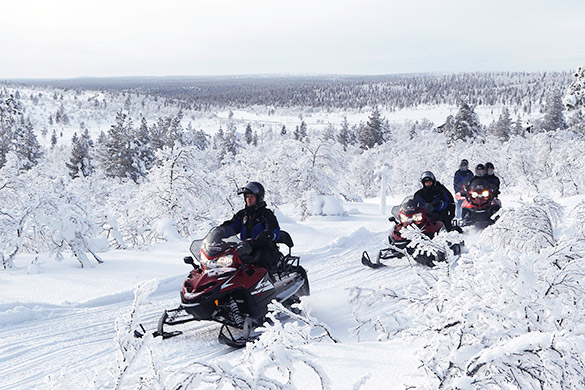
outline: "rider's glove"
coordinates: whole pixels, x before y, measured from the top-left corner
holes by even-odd
[[[268,230],[264,230],[256,237],[254,241],[258,243],[268,243],[272,241],[274,236],[272,232]]]
[[[249,241],[245,240],[247,241],[243,241],[239,244],[238,245],[236,249],[240,258],[243,256],[250,254],[252,251],[252,247]]]

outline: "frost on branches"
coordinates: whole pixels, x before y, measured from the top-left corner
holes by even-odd
[[[269,305],[268,321],[259,329],[263,332],[255,342],[248,343],[243,353],[230,361],[226,359],[209,359],[205,362],[193,361],[175,369],[169,367],[151,348],[152,336],[148,335],[140,339],[135,339],[130,335],[139,317],[140,306],[154,287],[148,284],[137,289],[133,309],[117,322],[117,332],[118,360],[113,372],[114,383],[105,384],[110,388],[179,389],[222,389],[247,390],[279,390],[307,388],[308,383],[312,388],[331,389],[331,381],[317,359],[307,347],[317,342],[338,342],[327,327],[309,315],[306,308],[300,303],[297,308],[304,314],[297,314],[275,302]],[[148,375],[136,375],[136,367],[147,366]]]
[[[496,252],[485,252],[475,248],[463,254],[454,267],[443,266],[426,273],[420,284],[405,291],[394,291],[387,288],[353,290],[352,304],[358,325],[355,330],[362,333],[368,326],[377,330],[382,339],[397,335],[412,339],[422,345],[417,354],[427,375],[427,388],[531,388],[572,389],[585,387],[585,359],[580,352],[585,344],[585,292],[580,285],[585,276],[585,241],[579,221],[563,230],[558,225],[561,210],[556,203],[546,199],[538,199],[502,214],[498,222],[483,232],[483,241],[502,249]],[[400,313],[406,313],[417,322],[409,324],[406,315]],[[579,205],[576,212],[583,211],[583,205]]]
[[[581,66],[574,74],[575,79],[569,86],[564,97],[563,97],[562,102],[571,115],[569,122],[569,124],[582,131],[585,130],[585,66]]]

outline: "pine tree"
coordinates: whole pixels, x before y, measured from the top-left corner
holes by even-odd
[[[329,123],[328,124],[324,131],[323,130],[322,139],[325,140],[335,140],[335,136],[336,130],[333,124]]]
[[[152,146],[152,143],[150,135],[150,130],[144,117],[142,117],[141,124],[136,133],[136,137],[138,158],[142,163],[146,171],[150,170],[154,166],[155,156],[155,152]]]
[[[204,150],[208,148],[210,144],[209,136],[204,131],[200,130],[194,132],[192,141],[194,146],[195,146],[200,150]]]
[[[251,125],[252,124],[248,123],[245,130],[245,140],[248,145],[250,145],[253,141],[253,134],[252,130]]]
[[[582,115],[585,110],[585,66],[581,66],[574,74],[575,80],[570,84],[564,97],[563,98],[563,103],[569,112],[580,112]]]
[[[565,130],[567,127],[563,111],[564,111],[564,107],[562,103],[561,98],[559,94],[550,94],[547,98],[547,104],[545,110],[545,114],[541,126],[544,131],[550,131]]]
[[[57,134],[55,129],[54,128],[51,137],[51,149],[53,149],[56,145],[58,140],[57,139]]]
[[[287,132],[287,130],[286,125],[282,124],[284,125],[282,126],[280,134],[283,136],[286,136]]]
[[[507,141],[509,138],[512,131],[512,121],[507,107],[504,107],[500,116],[498,120],[497,120],[493,129],[493,135],[502,141]]]
[[[224,138],[226,150],[231,156],[235,156],[237,154],[239,147],[238,137],[236,133],[236,128],[234,124],[230,122],[228,125],[228,129],[225,134]]]
[[[0,104],[0,168],[4,166],[6,162],[6,156],[10,150],[12,150],[13,135],[17,124],[17,117],[19,113],[18,105],[13,98],[10,98],[5,101],[1,99]]]
[[[214,149],[216,149],[218,154],[218,160],[222,162],[223,162],[227,154],[227,150],[225,138],[223,129],[220,126],[220,128],[214,137]]]
[[[364,149],[370,149],[376,145],[380,145],[384,143],[384,130],[383,121],[380,116],[380,113],[377,107],[376,107],[368,119],[368,122],[360,130],[359,137],[360,147]]]
[[[42,155],[41,147],[33,130],[33,126],[30,119],[24,119],[22,106],[18,101],[12,97],[4,101],[0,101],[0,168],[4,166],[8,152],[13,151],[18,157],[20,161],[22,169],[27,170],[35,166]]]
[[[303,119],[300,125],[295,127],[294,136],[295,140],[302,141],[307,137],[307,126]]]
[[[341,128],[337,137],[337,141],[342,145],[344,150],[347,150],[348,145],[352,144],[351,139],[352,139],[351,135],[348,121],[346,116],[344,116],[344,118],[341,124]]]
[[[71,141],[72,145],[70,161],[66,165],[70,171],[70,176],[74,179],[81,176],[87,177],[93,173],[92,158],[90,155],[93,144],[87,128],[82,134],[81,139],[75,132]]]
[[[474,108],[462,100],[458,100],[459,110],[455,117],[449,116],[443,128],[443,130],[446,135],[451,141],[460,140],[472,139],[481,133],[481,126],[478,115],[474,112]]]
[[[514,124],[513,130],[513,134],[519,136],[524,136],[524,129],[521,118],[519,116],[516,120],[516,121]]]
[[[129,178],[135,182],[138,182],[140,178],[145,176],[147,170],[140,158],[141,151],[135,137],[134,131],[131,119],[120,110],[116,115],[115,124],[112,125],[109,130],[103,146],[103,153],[101,162],[107,177]]]
[[[18,156],[21,163],[21,169],[28,170],[35,166],[42,155],[42,150],[40,145],[33,130],[33,126],[29,119],[16,128],[14,135],[14,153]]]

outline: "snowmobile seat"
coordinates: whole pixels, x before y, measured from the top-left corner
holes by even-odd
[[[286,245],[289,249],[293,247],[294,245],[291,237],[289,233],[285,231],[281,230],[279,239],[275,242],[278,244],[281,243]]]

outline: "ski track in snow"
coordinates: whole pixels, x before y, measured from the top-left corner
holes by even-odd
[[[72,388],[92,388],[95,376],[108,375],[116,364],[115,321],[130,312],[134,295],[126,292],[95,299],[89,302],[69,305],[17,304],[0,306],[0,324],[2,339],[0,346],[0,389],[35,389],[48,387],[47,376],[65,375]],[[292,252],[301,256],[301,263],[308,271],[311,290],[311,296],[305,298],[312,316],[327,325],[342,343],[324,347],[328,354],[334,354],[333,350],[338,347],[342,354],[358,356],[359,342],[376,340],[357,340],[349,330],[356,325],[347,301],[351,286],[370,288],[378,286],[390,286],[397,291],[420,282],[416,274],[429,269],[419,265],[411,266],[406,259],[386,260],[387,267],[376,270],[362,266],[360,259],[363,251],[367,250],[373,258],[387,242],[387,231],[390,225],[384,216],[374,213],[348,218],[350,225],[361,219],[362,227],[345,230],[346,234],[329,241],[324,236],[332,234],[325,221],[322,226],[309,229],[297,223],[283,224],[284,230],[291,232],[296,244]],[[224,355],[242,353],[218,343],[217,336],[219,325],[211,322],[192,322],[172,328],[185,331],[182,335],[166,340],[158,338],[151,340],[152,351],[159,361],[173,368],[186,366],[195,361],[206,362]],[[184,274],[161,282],[158,289],[149,297],[149,303],[141,308],[145,312],[139,319],[149,333],[156,330],[158,320],[164,309],[176,307],[179,303],[179,284]],[[315,236],[315,242],[327,244],[303,251],[301,236],[304,230]],[[3,314],[22,310],[21,317],[1,321]],[[393,364],[393,357],[380,356],[377,365]],[[143,367],[131,367],[132,375],[139,375]],[[177,248],[178,262],[185,254],[184,248]],[[362,381],[369,381],[365,372]],[[377,221],[370,226],[368,219]],[[373,225],[373,231],[367,230]]]

